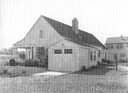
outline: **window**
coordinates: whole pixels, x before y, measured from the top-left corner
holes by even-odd
[[[93,52],[91,50],[90,55],[90,60],[93,60]]]
[[[105,60],[107,58],[107,54],[105,52]]]
[[[123,48],[123,44],[118,44],[116,45],[117,49]]]
[[[72,49],[65,49],[64,52],[66,54],[72,54]]]
[[[123,52],[122,54],[121,52],[120,57],[125,57],[126,56]]]
[[[98,55],[100,58],[100,51],[99,49]]]
[[[107,47],[109,49],[113,49],[113,44],[108,44]]]
[[[40,38],[43,38],[43,31],[41,29],[39,34]]]
[[[119,48],[119,44],[116,45],[117,49]]]
[[[123,48],[123,44],[120,44],[120,48]]]
[[[110,48],[113,49],[113,45],[111,45]]]
[[[96,61],[96,51],[94,51],[94,61]]]
[[[54,54],[62,54],[62,50],[60,49],[56,49],[58,50],[54,50]]]

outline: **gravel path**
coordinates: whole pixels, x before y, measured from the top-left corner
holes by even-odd
[[[121,75],[116,76],[116,75],[113,76],[108,74],[106,75],[90,75],[72,74],[66,74],[68,75],[64,75],[55,77],[42,76],[32,77],[22,77],[4,78],[0,77],[0,93],[127,93],[126,91],[128,88],[128,83],[126,80],[128,79],[127,75]],[[112,72],[109,73],[118,73],[114,71]]]

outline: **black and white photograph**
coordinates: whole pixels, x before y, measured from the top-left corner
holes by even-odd
[[[0,93],[128,93],[128,0],[0,0]]]

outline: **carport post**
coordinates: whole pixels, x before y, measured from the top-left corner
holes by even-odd
[[[116,72],[118,69],[118,61],[116,59]]]

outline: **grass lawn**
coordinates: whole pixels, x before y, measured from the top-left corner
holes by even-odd
[[[99,66],[99,67],[82,72],[78,72],[70,74],[59,76],[47,78],[43,77],[45,76],[35,77],[36,76],[28,77],[22,77],[6,78],[0,77],[0,93],[127,93],[126,91],[128,87],[124,85],[122,81],[127,80],[127,77],[123,77],[123,79],[121,76],[117,77],[118,76],[114,77],[113,75],[106,75],[106,74],[111,72],[114,71],[112,68],[108,66]],[[47,71],[42,69],[44,68],[27,67],[17,66],[17,68],[15,67],[9,67],[10,71],[12,69],[10,68],[15,68],[15,70],[26,70],[28,73],[29,71],[28,75],[45,71]],[[118,71],[116,71],[114,72],[118,73]]]
[[[17,66],[5,66],[4,69],[7,70],[7,73],[4,74],[6,75],[2,74],[0,75],[3,76],[9,76],[7,75],[12,76],[23,76],[21,75],[25,76],[29,76],[33,74],[45,72],[48,71],[44,68],[36,67],[31,67]]]

